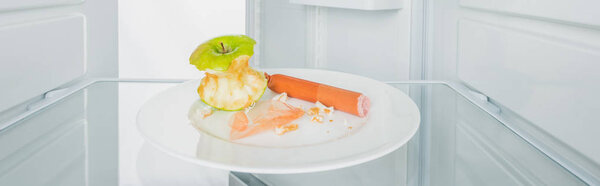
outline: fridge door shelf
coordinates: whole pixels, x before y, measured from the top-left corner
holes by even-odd
[[[135,128],[135,117],[141,105],[154,94],[183,82],[182,80],[139,80],[95,79],[69,90],[29,111],[5,121],[6,125],[0,132],[0,185],[81,185],[86,183],[103,185],[112,184],[141,185],[145,183],[166,183],[175,179],[184,184],[227,184],[228,171],[208,168],[190,164],[164,154],[146,144]],[[493,110],[493,106],[478,98],[455,84],[436,81],[387,82],[410,95],[420,108],[422,121],[420,131],[407,145],[384,157],[362,164],[346,168],[323,172],[296,174],[244,174],[251,177],[238,178],[245,173],[230,174],[243,184],[245,179],[270,185],[358,185],[366,183],[378,183],[384,185],[588,185],[597,183],[592,170],[581,168],[576,160],[564,158],[544,146],[544,141],[536,141],[521,130],[521,126],[503,120],[501,113]],[[27,179],[36,174],[39,179]],[[199,179],[198,175],[206,176]]]

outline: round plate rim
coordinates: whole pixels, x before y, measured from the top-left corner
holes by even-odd
[[[136,117],[136,123],[137,129],[143,139],[156,148],[165,153],[191,163],[203,166],[239,172],[257,173],[266,174],[281,174],[302,173],[306,173],[324,171],[342,168],[360,164],[366,162],[379,158],[396,150],[406,144],[411,139],[412,139],[420,127],[421,122],[420,111],[415,103],[408,95],[396,88],[392,87],[388,84],[383,82],[362,76],[343,72],[327,70],[303,68],[264,68],[257,70],[264,71],[276,71],[305,70],[341,73],[347,75],[356,76],[383,83],[387,87],[391,90],[404,95],[409,98],[410,107],[414,107],[417,115],[416,122],[416,127],[412,128],[405,137],[391,144],[387,143],[370,152],[369,155],[364,155],[365,153],[354,154],[344,158],[319,164],[318,165],[310,164],[310,166],[296,166],[287,168],[277,167],[247,167],[201,159],[178,153],[171,150],[146,135],[141,128],[142,127],[139,121],[141,111],[150,101],[164,92],[191,81],[195,81],[195,79],[189,80],[168,89],[160,91],[160,92],[154,95],[143,104],[138,111]]]

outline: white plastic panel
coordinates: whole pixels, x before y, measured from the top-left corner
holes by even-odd
[[[432,79],[446,79],[463,83],[471,88],[490,96],[491,100],[501,107],[500,117],[534,141],[539,146],[575,173],[589,184],[597,184],[600,179],[600,149],[591,141],[598,141],[600,137],[592,132],[600,129],[597,124],[600,120],[594,114],[600,111],[600,103],[596,98],[600,91],[597,87],[600,77],[596,69],[600,69],[600,34],[597,7],[599,2],[592,0],[561,1],[557,0],[543,1],[513,0],[434,0],[428,15],[431,19],[428,35],[430,39],[428,61],[432,65],[431,74]]]
[[[259,48],[258,60],[261,67],[268,68],[297,68],[304,67],[307,56],[306,55],[306,28],[307,10],[306,6],[291,4],[287,1],[275,0],[263,0],[260,2],[260,16],[259,20],[254,20],[259,22],[259,40],[257,44]]]
[[[600,102],[596,97],[600,94],[598,69],[600,69],[600,49],[596,46],[579,43],[566,35],[546,35],[534,32],[520,30],[516,28],[499,26],[473,21],[461,20],[459,24],[458,47],[458,77],[464,81],[525,118],[553,136],[594,161],[596,164],[600,163],[600,146],[590,144],[594,141],[600,141],[596,131],[600,131],[600,119],[597,115],[600,111]],[[599,38],[592,35],[586,39],[591,42]]]
[[[86,92],[86,111],[87,132],[86,136],[87,154],[87,181],[89,186],[119,185],[119,162],[118,158],[119,148],[119,135],[121,131],[118,131],[119,112],[122,111],[118,106],[119,102],[118,94],[119,90],[118,84],[104,83],[97,83],[83,90]],[[134,124],[130,122],[126,124]]]
[[[411,10],[396,10],[372,12],[355,10],[341,9],[328,9],[326,22],[327,26],[325,35],[325,51],[323,52],[325,60],[320,67],[328,69],[341,71],[363,75],[380,80],[408,80],[410,57],[410,24]],[[410,6],[410,1],[406,1],[407,6]]]
[[[85,185],[85,175],[77,170],[83,170],[85,166],[85,151],[83,139],[84,139],[84,130],[83,121],[81,123],[63,134],[59,137],[46,145],[37,152],[33,154],[27,154],[29,158],[13,167],[9,172],[4,173],[0,181],[0,185],[61,185],[70,186]]]
[[[423,123],[420,129],[422,154],[419,156],[421,163],[419,171],[425,172],[420,176],[423,181],[419,185],[455,185],[462,186],[497,185],[501,186],[508,185],[586,185],[582,181],[513,132],[504,124],[468,100],[455,90],[459,86],[433,85],[410,85],[410,89],[418,89],[420,86],[425,93],[425,102],[429,105],[421,107]]]
[[[474,106],[465,99],[458,98],[456,103],[457,115],[455,140],[456,144],[455,177],[455,185],[571,185],[571,186],[584,184],[570,173],[558,166],[544,154],[539,151],[528,144],[522,139],[509,130],[502,124]]]
[[[54,139],[62,134],[74,126],[80,124],[84,117],[83,109],[84,109],[84,94],[77,94],[72,96],[69,100],[61,102],[61,104],[48,111],[41,114],[34,118],[8,129],[6,133],[0,135],[0,160],[5,163],[0,166],[0,172],[5,171],[4,168],[10,167],[8,161],[11,157],[19,159],[24,157],[14,156],[20,151],[27,151],[26,148],[37,147],[32,149],[39,148],[45,144],[51,139]]]
[[[413,13],[411,9],[374,11],[307,6],[276,0],[261,0],[254,3],[258,8],[259,18],[247,21],[259,25],[253,33],[258,33],[258,45],[260,49],[253,58],[258,60],[261,68],[321,68],[352,73],[384,81],[409,80],[411,33],[411,18]],[[412,7],[412,0],[401,1],[404,7]]]
[[[502,165],[506,163],[492,156],[493,152],[489,152],[486,147],[478,143],[480,139],[473,138],[472,134],[465,131],[466,129],[462,128],[461,125],[457,125],[456,138],[456,146],[455,175],[455,185],[469,185],[473,186],[480,185],[520,185],[533,184],[530,182],[524,182],[510,172],[512,170],[508,170]]]
[[[85,166],[85,148],[84,144],[85,126],[84,115],[85,95],[81,92],[71,96],[45,112],[40,113],[33,117],[18,123],[0,134],[0,185],[62,185],[66,186],[85,185],[85,177],[83,170]]]
[[[52,6],[70,4],[75,4],[83,2],[85,0],[2,0],[4,1],[0,1],[0,11],[7,10],[21,9],[24,8],[37,7]]]
[[[318,6],[322,6],[338,8],[360,9],[361,10],[382,10],[395,9],[399,9],[403,7],[403,0],[290,0],[291,3]]]
[[[0,87],[3,87],[0,93],[0,111],[4,110],[33,97],[55,88],[62,84],[66,83],[79,77],[85,74],[85,39],[84,18],[81,14],[15,25],[0,27],[0,67],[1,71],[0,76]]]
[[[597,10],[600,8],[600,1],[592,0],[540,0],[536,1],[526,0],[460,0],[460,5],[467,7],[487,10],[534,16],[538,17],[579,23],[591,25],[600,26],[600,11]]]

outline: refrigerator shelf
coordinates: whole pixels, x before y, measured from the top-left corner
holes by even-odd
[[[393,86],[409,94],[421,109],[422,126],[419,132],[407,145],[381,158],[351,167],[329,171],[300,174],[254,174],[236,173],[193,165],[164,154],[145,143],[135,127],[135,117],[141,105],[150,97],[159,92],[183,82],[179,80],[126,80],[105,79],[90,81],[49,102],[13,120],[0,133],[0,185],[91,185],[145,185],[151,183],[172,183],[208,185],[245,184],[244,180],[251,180],[251,185],[263,184],[270,185],[362,185],[375,182],[381,185],[582,185],[595,184],[594,179],[585,176],[586,171],[579,170],[577,166],[572,166],[545,150],[510,126],[486,107],[484,103],[464,95],[469,93],[445,82],[431,81],[388,82]],[[33,175],[38,179],[30,179]]]
[[[403,8],[403,0],[290,0],[290,3],[306,5],[327,7],[338,8],[353,9],[373,11],[374,10],[394,10]]]

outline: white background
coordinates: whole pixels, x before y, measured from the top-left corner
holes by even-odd
[[[199,77],[200,73],[194,66],[189,64],[188,58],[195,48],[203,42],[213,37],[229,34],[245,34],[245,0],[221,0],[215,1],[181,0],[159,1],[129,0],[120,0],[119,6],[119,78],[151,78],[186,79]]]

